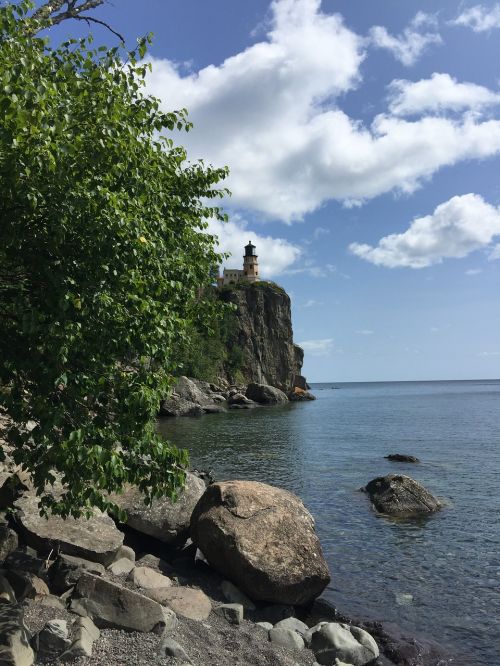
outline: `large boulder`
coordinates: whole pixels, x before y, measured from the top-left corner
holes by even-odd
[[[329,571],[314,529],[314,520],[301,501],[290,492],[261,483],[249,481],[226,481],[210,485],[195,508],[191,521],[191,536],[211,565],[232,581],[252,599],[295,605],[305,604],[319,596],[330,580]]]
[[[375,508],[378,512],[397,517],[407,517],[433,513],[441,508],[440,502],[424,487],[409,476],[398,474],[390,474],[383,477],[378,477],[369,482],[364,489],[368,494]]]
[[[30,644],[30,635],[24,623],[24,609],[20,604],[8,603],[4,601],[0,601],[0,664],[8,666],[31,666],[35,660],[35,656]]]
[[[60,552],[108,565],[114,560],[117,552],[123,543],[124,535],[117,529],[113,520],[107,515],[97,511],[90,519],[69,517],[64,519],[58,516],[52,515],[46,518],[39,515],[38,501],[34,493],[27,493],[15,502],[16,512],[15,516],[25,542],[41,553]]]
[[[173,502],[167,497],[155,499],[150,507],[144,503],[144,496],[136,486],[128,486],[122,494],[112,495],[111,500],[127,513],[127,524],[134,529],[142,533],[153,537],[167,544],[177,544],[185,541],[188,535],[191,516],[193,509],[205,490],[205,484],[203,480],[191,473],[187,473],[184,489],[178,495],[177,501]]]
[[[98,628],[116,628],[128,631],[153,632],[160,634],[174,629],[178,623],[174,612],[149,598],[131,590],[89,573],[84,572],[77,583],[71,603],[71,610],[84,617],[90,617]]]
[[[286,394],[278,388],[264,384],[250,383],[247,388],[246,393],[246,397],[258,403],[265,404],[279,404],[288,402],[288,398]]]

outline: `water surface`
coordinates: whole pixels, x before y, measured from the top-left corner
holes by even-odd
[[[487,381],[324,384],[312,385],[317,401],[188,419],[166,419],[161,422],[162,431],[176,444],[190,449],[192,465],[212,470],[217,479],[253,479],[281,486],[299,495],[316,518],[317,528],[332,574],[332,582],[324,595],[346,613],[397,624],[406,630],[457,648],[467,666],[500,666],[500,381]],[[444,510],[424,521],[394,521],[375,515],[360,487],[376,476],[398,471],[413,476],[447,504]],[[390,452],[411,453],[423,461],[418,465],[391,463],[383,458]]]

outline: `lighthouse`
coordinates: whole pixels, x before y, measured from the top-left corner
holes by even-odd
[[[249,282],[254,282],[259,279],[258,274],[258,258],[255,252],[256,247],[250,241],[245,247],[245,252],[243,260],[244,279]]]

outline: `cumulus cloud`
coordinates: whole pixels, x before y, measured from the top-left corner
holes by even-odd
[[[390,34],[384,26],[375,26],[370,29],[370,39],[373,46],[390,51],[394,56],[398,60],[405,66],[410,66],[414,64],[428,48],[430,45],[442,43],[442,39],[437,30],[437,21],[435,16],[422,12],[418,12],[410,23],[400,35],[395,36]]]
[[[212,65],[186,75],[169,60],[153,60],[153,71],[148,80],[148,90],[160,98],[165,109],[187,107],[195,128],[181,139],[192,158],[202,158],[216,165],[229,165],[231,172],[228,184],[233,194],[231,202],[236,209],[251,209],[287,222],[301,218],[332,198],[353,205],[390,191],[412,192],[439,169],[466,159],[486,157],[500,153],[500,121],[427,117],[412,121],[388,115],[378,116],[369,127],[351,118],[338,107],[341,95],[360,84],[359,69],[365,55],[365,41],[345,26],[340,15],[321,12],[319,0],[276,0],[272,4],[271,30],[264,39],[216,66]],[[414,29],[421,29],[424,16]]]
[[[326,339],[321,339],[309,340],[298,342],[299,346],[303,348],[305,352],[313,356],[326,356],[330,354],[333,349],[334,340],[330,338]]]
[[[226,267],[241,268],[243,260],[244,247],[250,239],[256,247],[256,251],[259,257],[259,269],[261,278],[271,278],[281,274],[297,260],[301,253],[300,248],[284,239],[261,235],[249,229],[247,223],[236,215],[230,222],[225,223],[212,219],[208,222],[209,226],[206,232],[217,236],[220,252],[228,252],[232,255],[225,263]]]
[[[473,6],[465,10],[449,23],[456,26],[462,26],[470,28],[476,33],[488,31],[496,28],[500,28],[500,3],[497,3],[492,6],[480,5]]]
[[[419,114],[426,112],[439,113],[449,110],[456,111],[471,110],[478,111],[490,106],[500,104],[500,93],[492,91],[485,87],[472,83],[461,83],[446,73],[433,73],[430,78],[414,82],[407,80],[393,80],[389,86],[389,108],[392,114],[403,116]]]
[[[376,265],[393,268],[398,267],[424,268],[441,262],[445,258],[461,258],[476,250],[487,247],[496,236],[500,235],[500,209],[485,202],[481,196],[474,194],[467,194],[460,196],[456,196],[436,208],[433,214],[414,219],[409,228],[402,234],[392,234],[381,239],[375,247],[365,244],[353,243],[348,247],[352,253]]]

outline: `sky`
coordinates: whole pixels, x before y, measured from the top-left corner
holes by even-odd
[[[222,0],[173,2],[166,0],[116,0],[92,12],[125,36],[128,46],[138,37],[152,31],[155,38],[147,58],[153,63],[146,89],[160,99],[165,111],[186,107],[195,129],[174,139],[186,147],[191,158],[230,168],[231,198],[223,202],[230,219],[228,225],[212,224],[222,250],[234,253],[226,266],[241,268],[243,247],[250,240],[256,245],[262,277],[278,282],[291,295],[295,341],[305,349],[304,373],[311,382],[500,378],[500,3],[441,0]],[[54,30],[54,37],[88,29],[66,22]],[[94,28],[97,41],[114,44],[113,34]]]

